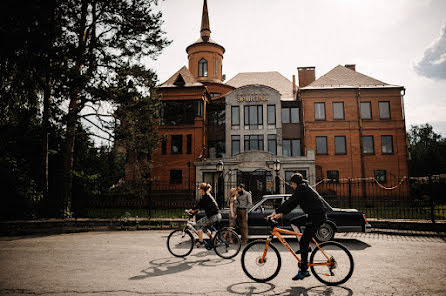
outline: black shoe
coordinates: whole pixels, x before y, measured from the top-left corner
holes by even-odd
[[[301,250],[300,249],[294,252],[297,254],[301,254]],[[312,251],[312,249],[310,246],[308,249],[308,253]]]

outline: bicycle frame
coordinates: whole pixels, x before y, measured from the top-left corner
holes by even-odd
[[[300,237],[304,234],[291,231],[274,227],[271,234],[266,241],[265,249],[261,259],[260,258],[260,263],[264,263],[263,262],[266,256],[269,246],[270,243],[274,237],[277,237],[280,242],[287,248],[299,263],[303,262],[302,261],[292,249],[285,239],[281,234],[290,235],[292,235]],[[331,260],[319,245],[313,237],[312,241],[316,244],[317,248],[321,250],[322,254],[326,257],[327,261],[328,262],[322,263],[316,263],[308,264],[308,266],[317,266],[317,265],[321,266],[325,265],[327,266],[331,265]]]

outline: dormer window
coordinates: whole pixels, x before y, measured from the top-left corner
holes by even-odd
[[[201,77],[207,77],[208,75],[208,62],[203,58],[199,61],[198,66],[198,76]]]

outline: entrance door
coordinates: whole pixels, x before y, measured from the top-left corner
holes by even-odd
[[[261,169],[262,170],[257,170],[250,172],[242,172],[238,171],[237,176],[237,182],[238,184],[242,183],[245,184],[245,190],[252,192],[253,202],[254,203],[258,201],[265,195],[273,193],[273,180],[271,172]]]

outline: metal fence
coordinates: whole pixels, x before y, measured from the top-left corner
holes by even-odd
[[[446,177],[434,176],[420,178],[390,177],[381,184],[373,178],[358,179],[321,180],[316,184],[311,184],[333,208],[351,208],[360,210],[369,218],[404,219],[428,219],[433,221],[440,220],[446,220]],[[76,217],[162,217],[181,217],[185,209],[191,207],[196,203],[198,183],[184,184],[173,184],[154,182],[151,186],[148,194],[143,197],[138,197],[128,194],[113,194],[77,199],[73,201],[73,209]],[[256,181],[245,185],[247,190],[253,192],[253,203],[259,201],[263,195],[276,193],[276,186]],[[234,183],[226,182],[222,184],[213,184],[212,192],[221,208],[226,207],[230,188],[238,186]],[[279,188],[281,193],[292,192],[292,188],[281,179]]]

